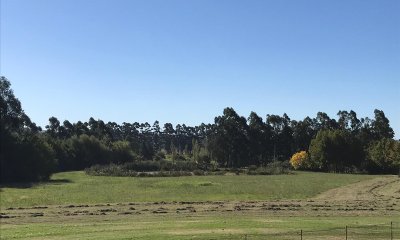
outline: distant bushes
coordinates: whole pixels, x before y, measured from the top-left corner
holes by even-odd
[[[318,132],[316,137],[311,142],[308,152],[302,151],[293,154],[290,160],[291,165],[296,169],[305,170],[350,173],[365,173],[380,174],[385,173],[396,174],[400,174],[400,142],[389,138],[383,138],[379,140],[372,141],[364,148],[359,140],[347,132],[340,130],[325,130]]]
[[[104,165],[95,165],[91,167],[84,169],[86,173],[91,175],[114,176],[175,176],[188,176],[193,174],[198,175],[198,171],[203,171],[197,169],[196,163],[187,161],[181,161],[173,162],[165,160],[157,161],[152,161],[144,161],[130,162],[118,165],[114,164]]]
[[[89,175],[104,176],[136,176],[137,173],[134,171],[130,171],[127,169],[122,168],[122,165],[110,164],[108,165],[94,165],[90,167],[85,169],[85,173]]]
[[[166,160],[161,161],[150,161],[132,162],[118,165],[114,164],[104,165],[95,165],[85,169],[85,172],[90,175],[105,176],[119,176],[142,177],[166,177],[189,176],[196,175],[194,176],[215,175],[224,175],[230,172],[237,175],[241,174],[258,175],[268,175],[285,174],[289,173],[290,167],[289,162],[275,162],[268,164],[264,167],[259,167],[248,169],[245,168],[241,169],[223,169],[225,170],[218,169],[214,171],[207,171],[197,168],[196,163],[192,162],[178,161],[174,163]]]
[[[197,165],[195,162],[191,161],[180,161],[172,162],[167,160],[153,161],[150,160],[146,161],[139,161],[126,163],[122,165],[122,167],[133,171],[144,172],[165,171],[193,171],[197,169],[198,169]]]
[[[101,176],[109,176],[132,177],[171,177],[186,176],[190,176],[194,174],[189,171],[183,171],[179,170],[167,171],[163,170],[155,171],[148,171],[144,172],[138,171],[133,170],[132,167],[137,165],[127,164],[120,165],[112,164],[107,165],[95,165],[85,169],[86,174],[90,175]],[[155,166],[150,164],[149,164],[146,166]],[[150,169],[149,167],[145,169]]]
[[[247,173],[249,175],[274,175],[287,174],[289,173],[291,168],[289,162],[287,161],[282,161],[284,162],[279,161],[275,161],[266,165],[265,167],[259,167],[254,169],[250,168],[249,169]]]

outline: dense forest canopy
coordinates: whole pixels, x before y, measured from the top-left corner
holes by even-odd
[[[50,117],[45,129],[36,126],[24,112],[18,99],[14,96],[10,83],[4,76],[0,78],[1,149],[1,182],[18,181],[45,180],[55,171],[81,170],[96,164],[119,164],[149,160],[158,161],[168,158],[173,161],[192,161],[200,168],[206,168],[210,165],[229,168],[239,168],[253,165],[260,166],[276,161],[287,161],[294,154],[301,151],[306,151],[308,157],[304,164],[297,165],[304,169],[339,172],[362,171],[377,173],[397,173],[400,163],[400,142],[393,139],[394,132],[382,110],[374,110],[374,119],[358,117],[355,111],[338,111],[336,120],[323,112],[318,112],[315,118],[307,117],[298,121],[290,119],[288,115],[266,115],[265,119],[252,111],[247,119],[237,114],[233,108],[225,108],[222,115],[215,117],[214,123],[195,126],[179,124],[174,127],[171,123],[165,123],[162,127],[157,120],[153,123],[124,122],[119,124],[92,118],[84,122],[80,121],[73,123],[67,120],[61,122],[55,117]]]

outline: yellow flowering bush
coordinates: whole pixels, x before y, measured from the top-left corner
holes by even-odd
[[[290,162],[294,169],[303,169],[307,168],[308,162],[309,157],[307,152],[305,151],[301,151],[294,154],[293,155],[290,160]]]

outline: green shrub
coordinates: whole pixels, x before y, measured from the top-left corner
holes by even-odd
[[[380,140],[372,143],[367,150],[368,167],[367,167],[369,172],[374,173],[388,173],[395,174],[399,173],[400,165],[400,142],[392,139],[384,138]]]
[[[173,177],[186,176],[191,176],[192,174],[191,172],[185,171],[171,171],[170,174],[172,175],[169,175]]]
[[[165,171],[170,171],[174,170],[174,163],[172,161],[166,160],[160,160],[160,170]]]
[[[250,175],[271,175],[288,174],[290,170],[290,163],[287,161],[282,162],[280,161],[276,161],[266,165],[265,167],[260,167],[254,170],[249,170],[247,174]]]
[[[161,168],[161,163],[158,161],[141,161],[139,162],[132,162],[126,163],[121,166],[122,168],[123,169],[135,171],[140,172],[148,172],[159,171]]]
[[[228,172],[224,171],[216,171],[211,173],[213,173],[213,175],[215,175],[222,176],[226,174]]]
[[[139,172],[137,176],[140,177],[145,177],[149,175],[145,172]]]
[[[164,151],[158,151],[154,156],[153,158],[156,162],[157,161],[165,160],[166,159],[166,155]]]
[[[257,166],[255,165],[250,165],[248,168],[249,171],[255,171],[257,168]]]
[[[193,171],[197,169],[197,164],[195,162],[191,161],[178,161],[174,163],[173,170],[178,171]]]
[[[119,164],[133,161],[137,159],[137,157],[135,153],[133,152],[129,142],[127,141],[116,141],[111,144],[112,157],[111,160],[114,164],[115,163]]]
[[[193,171],[193,174],[197,176],[204,176],[205,174],[205,172],[203,170],[197,169]]]

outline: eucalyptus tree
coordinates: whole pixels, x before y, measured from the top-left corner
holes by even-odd
[[[271,140],[272,134],[269,126],[264,123],[261,117],[256,114],[255,112],[251,112],[248,118],[249,130],[248,129],[249,143],[249,153],[250,157],[249,160],[249,164],[254,165],[259,165],[267,163],[268,159],[268,156],[271,151]]]
[[[222,116],[215,117],[215,128],[210,137],[210,148],[212,155],[221,165],[229,167],[239,167],[244,166],[248,164],[249,154],[249,149],[248,126],[244,117],[240,117],[234,110],[233,108],[225,108]]]
[[[317,117],[315,119],[315,131],[317,132],[322,129],[328,130],[332,130],[340,128],[339,127],[337,122],[335,119],[331,119],[326,113],[322,112],[318,112],[317,115]]]
[[[374,136],[376,139],[389,138],[393,138],[394,136],[394,132],[392,128],[390,126],[388,118],[387,118],[382,110],[375,109],[374,111],[374,115],[375,117],[373,122],[372,123],[372,129]]]
[[[290,125],[290,119],[285,112],[282,117],[278,115],[267,115],[266,123],[271,127],[272,131],[273,153],[273,160],[282,160],[287,159],[292,155],[291,147],[293,139],[293,131]]]
[[[361,125],[361,121],[357,118],[357,114],[352,110],[350,112],[344,111],[339,111],[337,115],[339,116],[338,123],[340,129],[348,131],[352,133],[357,134],[360,129]]]
[[[316,133],[314,122],[310,117],[306,117],[304,120],[300,121],[292,121],[291,123],[291,127],[293,131],[293,152],[304,151],[302,150],[307,150],[310,144],[311,140],[315,137]]]
[[[43,180],[48,179],[55,167],[55,162],[54,153],[51,148],[38,133],[40,130],[30,119],[25,113],[22,108],[21,103],[15,96],[11,87],[11,83],[4,77],[0,77],[0,136],[1,140],[0,155],[0,178],[1,182],[18,181],[24,181]]]

